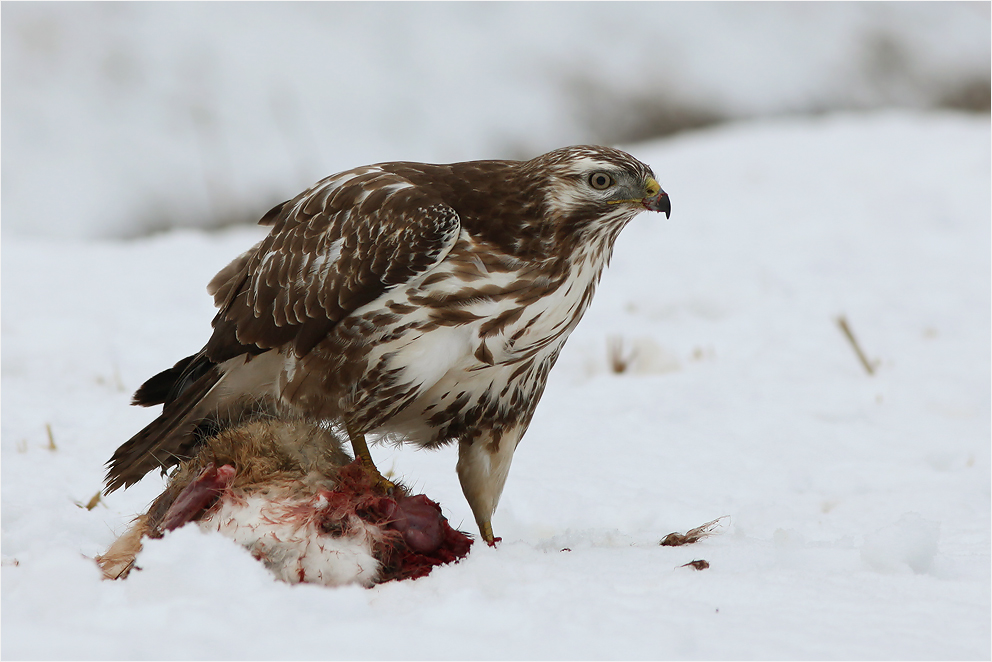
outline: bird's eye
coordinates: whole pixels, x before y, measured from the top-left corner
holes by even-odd
[[[592,187],[597,190],[605,190],[614,184],[613,178],[608,174],[604,172],[595,172],[589,177],[589,182]]]

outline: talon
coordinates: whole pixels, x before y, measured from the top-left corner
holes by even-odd
[[[391,497],[396,489],[396,484],[384,477],[372,463],[363,461],[361,463],[366,472],[368,473],[373,484],[376,489],[381,491]]]

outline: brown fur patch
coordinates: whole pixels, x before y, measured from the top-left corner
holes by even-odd
[[[134,567],[135,558],[142,548],[141,539],[149,533],[148,516],[143,514],[135,520],[129,529],[114,542],[105,554],[96,557],[96,561],[101,569],[105,579],[124,579]]]

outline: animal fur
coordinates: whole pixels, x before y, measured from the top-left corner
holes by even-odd
[[[351,460],[330,431],[315,424],[262,417],[206,439],[195,456],[177,467],[164,491],[98,561],[106,579],[124,579],[133,569],[144,538],[156,538],[193,520],[204,530],[217,531],[246,547],[279,578],[290,583],[309,582],[333,586],[349,583],[371,584],[426,575],[436,565],[460,559],[467,553],[472,540],[449,526],[436,504],[422,495],[411,496],[400,486],[387,496],[363,468]]]

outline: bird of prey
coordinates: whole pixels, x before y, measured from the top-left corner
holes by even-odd
[[[365,438],[393,438],[424,447],[458,443],[457,475],[485,542],[495,543],[491,522],[516,448],[528,426],[560,350],[586,310],[621,229],[641,210],[670,213],[670,202],[648,166],[622,151],[600,146],[574,146],[555,150],[527,161],[490,160],[443,164],[392,162],[355,168],[329,177],[265,214],[259,224],[272,227],[268,236],[223,268],[207,286],[218,308],[210,338],[202,349],[146,381],[133,396],[134,405],[164,405],[161,415],[119,448],[108,463],[107,492],[135,483],[153,468],[164,470],[193,455],[203,439],[261,409],[283,417],[322,422],[348,435],[357,456],[378,477]]]

